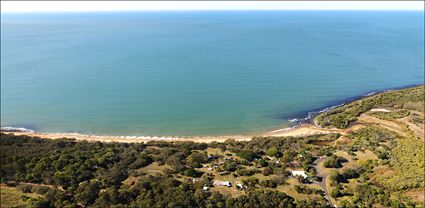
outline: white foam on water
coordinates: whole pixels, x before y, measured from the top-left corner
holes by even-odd
[[[17,127],[7,126],[3,126],[5,127],[1,127],[1,131],[17,132],[35,132],[34,130],[22,127]]]

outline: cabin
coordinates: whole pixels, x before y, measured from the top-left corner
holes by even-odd
[[[304,172],[306,171],[302,171],[292,170],[290,171],[292,176],[294,177],[299,176],[303,177],[305,179],[309,176]]]

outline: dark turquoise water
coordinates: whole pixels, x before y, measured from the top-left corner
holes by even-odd
[[[119,13],[20,14],[2,14],[1,25],[1,125],[26,127],[45,132],[75,132],[118,135],[218,135],[251,133],[289,125],[288,119],[305,116],[308,111],[338,104],[347,98],[378,90],[424,83],[424,12],[303,11],[230,12],[167,12]]]

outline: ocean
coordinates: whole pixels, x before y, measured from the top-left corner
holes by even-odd
[[[309,112],[340,104],[350,98],[381,90],[424,83],[424,12],[392,11],[200,11],[168,12],[39,13],[16,14],[1,13],[1,127],[23,127],[42,132],[73,132],[102,135],[173,136],[254,134],[276,128],[294,125],[289,120],[305,118]]]

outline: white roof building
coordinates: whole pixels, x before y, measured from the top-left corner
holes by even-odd
[[[222,186],[231,187],[232,186],[231,182],[227,181],[214,181],[213,184],[215,186]]]
[[[295,176],[300,176],[304,178],[306,178],[309,176],[304,172],[306,171],[300,171],[292,170],[290,171],[292,175],[292,176],[297,177]]]

